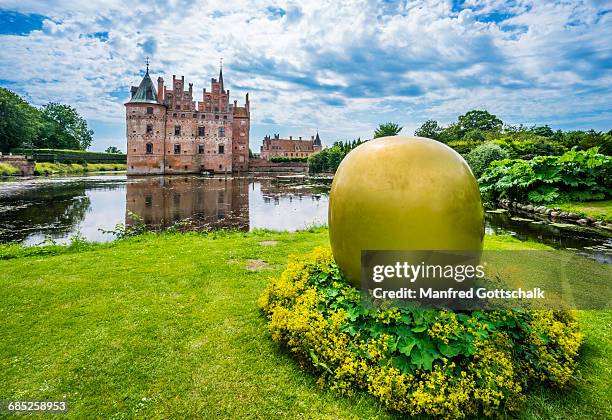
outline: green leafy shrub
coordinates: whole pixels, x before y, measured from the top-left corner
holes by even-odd
[[[539,156],[556,156],[561,155],[568,150],[561,144],[548,138],[527,133],[526,135],[506,136],[493,142],[506,150],[510,158],[517,158]]]
[[[76,150],[52,149],[12,148],[11,151],[14,154],[20,154],[31,156],[38,162],[59,162],[68,164],[73,163],[114,163],[125,164],[127,158],[125,154],[95,152]]]
[[[278,156],[274,156],[270,158],[271,163],[272,162],[307,162],[308,158],[309,157],[292,157]]]
[[[464,140],[453,140],[455,141],[447,142],[448,146],[452,148],[460,154],[464,156],[470,153],[474,149],[481,143],[477,142]]]
[[[342,141],[335,142],[332,146],[322,150],[319,152],[308,157],[309,170],[311,173],[330,172],[335,172],[343,159],[351,150],[364,142],[360,139],[355,140],[342,142]]]
[[[18,168],[10,164],[4,163],[0,163],[0,176],[7,176],[20,175],[22,171]]]
[[[466,161],[470,166],[475,176],[480,177],[485,170],[493,161],[502,160],[508,158],[507,152],[498,145],[490,143],[486,143],[478,146],[471,151],[466,157]]]
[[[463,313],[441,310],[421,310],[401,308],[369,309],[360,303],[360,293],[345,281],[327,248],[317,248],[306,258],[292,258],[283,274],[269,283],[259,302],[269,321],[268,327],[273,340],[286,346],[302,365],[317,375],[319,383],[339,392],[349,394],[362,389],[376,397],[389,408],[410,415],[428,415],[444,418],[459,418],[485,415],[489,416],[518,411],[526,393],[534,381],[560,388],[567,387],[571,382],[582,337],[571,314],[557,311],[478,311]]]
[[[481,193],[486,200],[495,201],[502,198],[506,198],[518,201],[529,201],[535,203],[549,203],[553,202],[601,200],[609,198],[612,194],[611,182],[612,176],[612,158],[599,153],[596,147],[585,151],[570,150],[561,156],[539,156],[529,161],[518,159],[508,159],[492,163],[479,180]]]

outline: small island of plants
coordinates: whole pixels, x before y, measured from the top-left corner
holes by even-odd
[[[446,418],[461,418],[469,416],[510,414],[519,411],[530,387],[537,381],[562,390],[571,384],[582,336],[571,313],[551,310],[531,311],[479,311],[467,312],[398,308],[368,308],[360,303],[360,292],[345,281],[328,248],[317,248],[306,258],[293,258],[282,275],[271,281],[260,299],[260,305],[267,316],[272,339],[286,346],[302,365],[318,376],[318,383],[344,394],[352,394],[359,390],[364,390],[379,399],[388,409],[411,415],[429,415]]]

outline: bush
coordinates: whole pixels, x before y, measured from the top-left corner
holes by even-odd
[[[308,158],[309,157],[290,157],[278,156],[274,156],[270,158],[271,163],[272,162],[307,162]]]
[[[498,145],[490,143],[486,143],[478,146],[471,151],[466,157],[466,160],[470,166],[475,176],[478,178],[493,161],[500,160],[508,158],[508,154]]]
[[[479,180],[481,193],[487,201],[496,201],[502,198],[506,198],[518,201],[529,201],[535,203],[545,203],[569,201],[584,201],[609,199],[612,194],[612,157],[598,153],[598,149],[594,148],[587,151],[572,150],[560,156],[539,156],[529,161],[518,159],[508,159],[492,163]]]
[[[10,164],[4,163],[0,163],[0,176],[7,176],[20,175],[22,171],[18,168]]]
[[[50,149],[38,149],[14,148],[10,151],[15,154],[32,156],[38,162],[59,162],[68,164],[75,163],[114,163],[125,164],[127,160],[126,154],[95,152],[72,150]]]
[[[470,153],[472,149],[476,147],[481,143],[464,140],[455,140],[448,143],[447,142],[448,146],[452,148],[460,154],[464,156]]]
[[[568,150],[564,146],[549,138],[533,135],[525,135],[523,136],[508,136],[492,142],[506,150],[510,158],[531,158],[534,156],[559,156]]]
[[[268,326],[273,340],[286,346],[302,364],[317,375],[319,383],[341,393],[350,394],[357,390],[364,390],[373,395],[389,408],[411,416],[420,415],[448,418],[489,416],[518,411],[532,382],[542,382],[549,386],[563,388],[570,385],[582,337],[571,314],[558,311],[476,311],[469,313],[457,313],[445,310],[389,309],[368,309],[360,303],[360,292],[346,282],[333,260],[329,249],[319,248],[306,258],[292,258],[280,277],[272,280],[259,300],[269,322]]]

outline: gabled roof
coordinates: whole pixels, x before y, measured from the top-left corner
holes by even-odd
[[[140,84],[131,98],[128,102],[131,103],[159,103],[157,99],[157,93],[153,83],[150,77],[147,68],[147,71]]]

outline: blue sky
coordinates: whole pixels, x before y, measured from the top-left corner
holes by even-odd
[[[223,57],[225,83],[240,104],[249,91],[252,104],[251,148],[257,151],[265,134],[279,133],[284,136],[310,136],[318,129],[326,145],[338,139],[369,138],[378,123],[392,121],[404,126],[403,134],[410,134],[429,117],[446,124],[472,108],[487,109],[511,124],[548,124],[554,128],[612,130],[612,1],[595,1],[451,0],[376,1],[306,1],[214,0],[203,2],[183,0],[118,1],[0,0],[0,85],[15,91],[38,106],[50,101],[72,104],[84,115],[95,132],[93,150],[101,150],[113,144],[125,151],[124,103],[132,84],[138,84],[143,73],[145,55],[151,58],[151,74],[171,81],[173,73],[193,82],[197,100],[218,72],[219,57]]]

